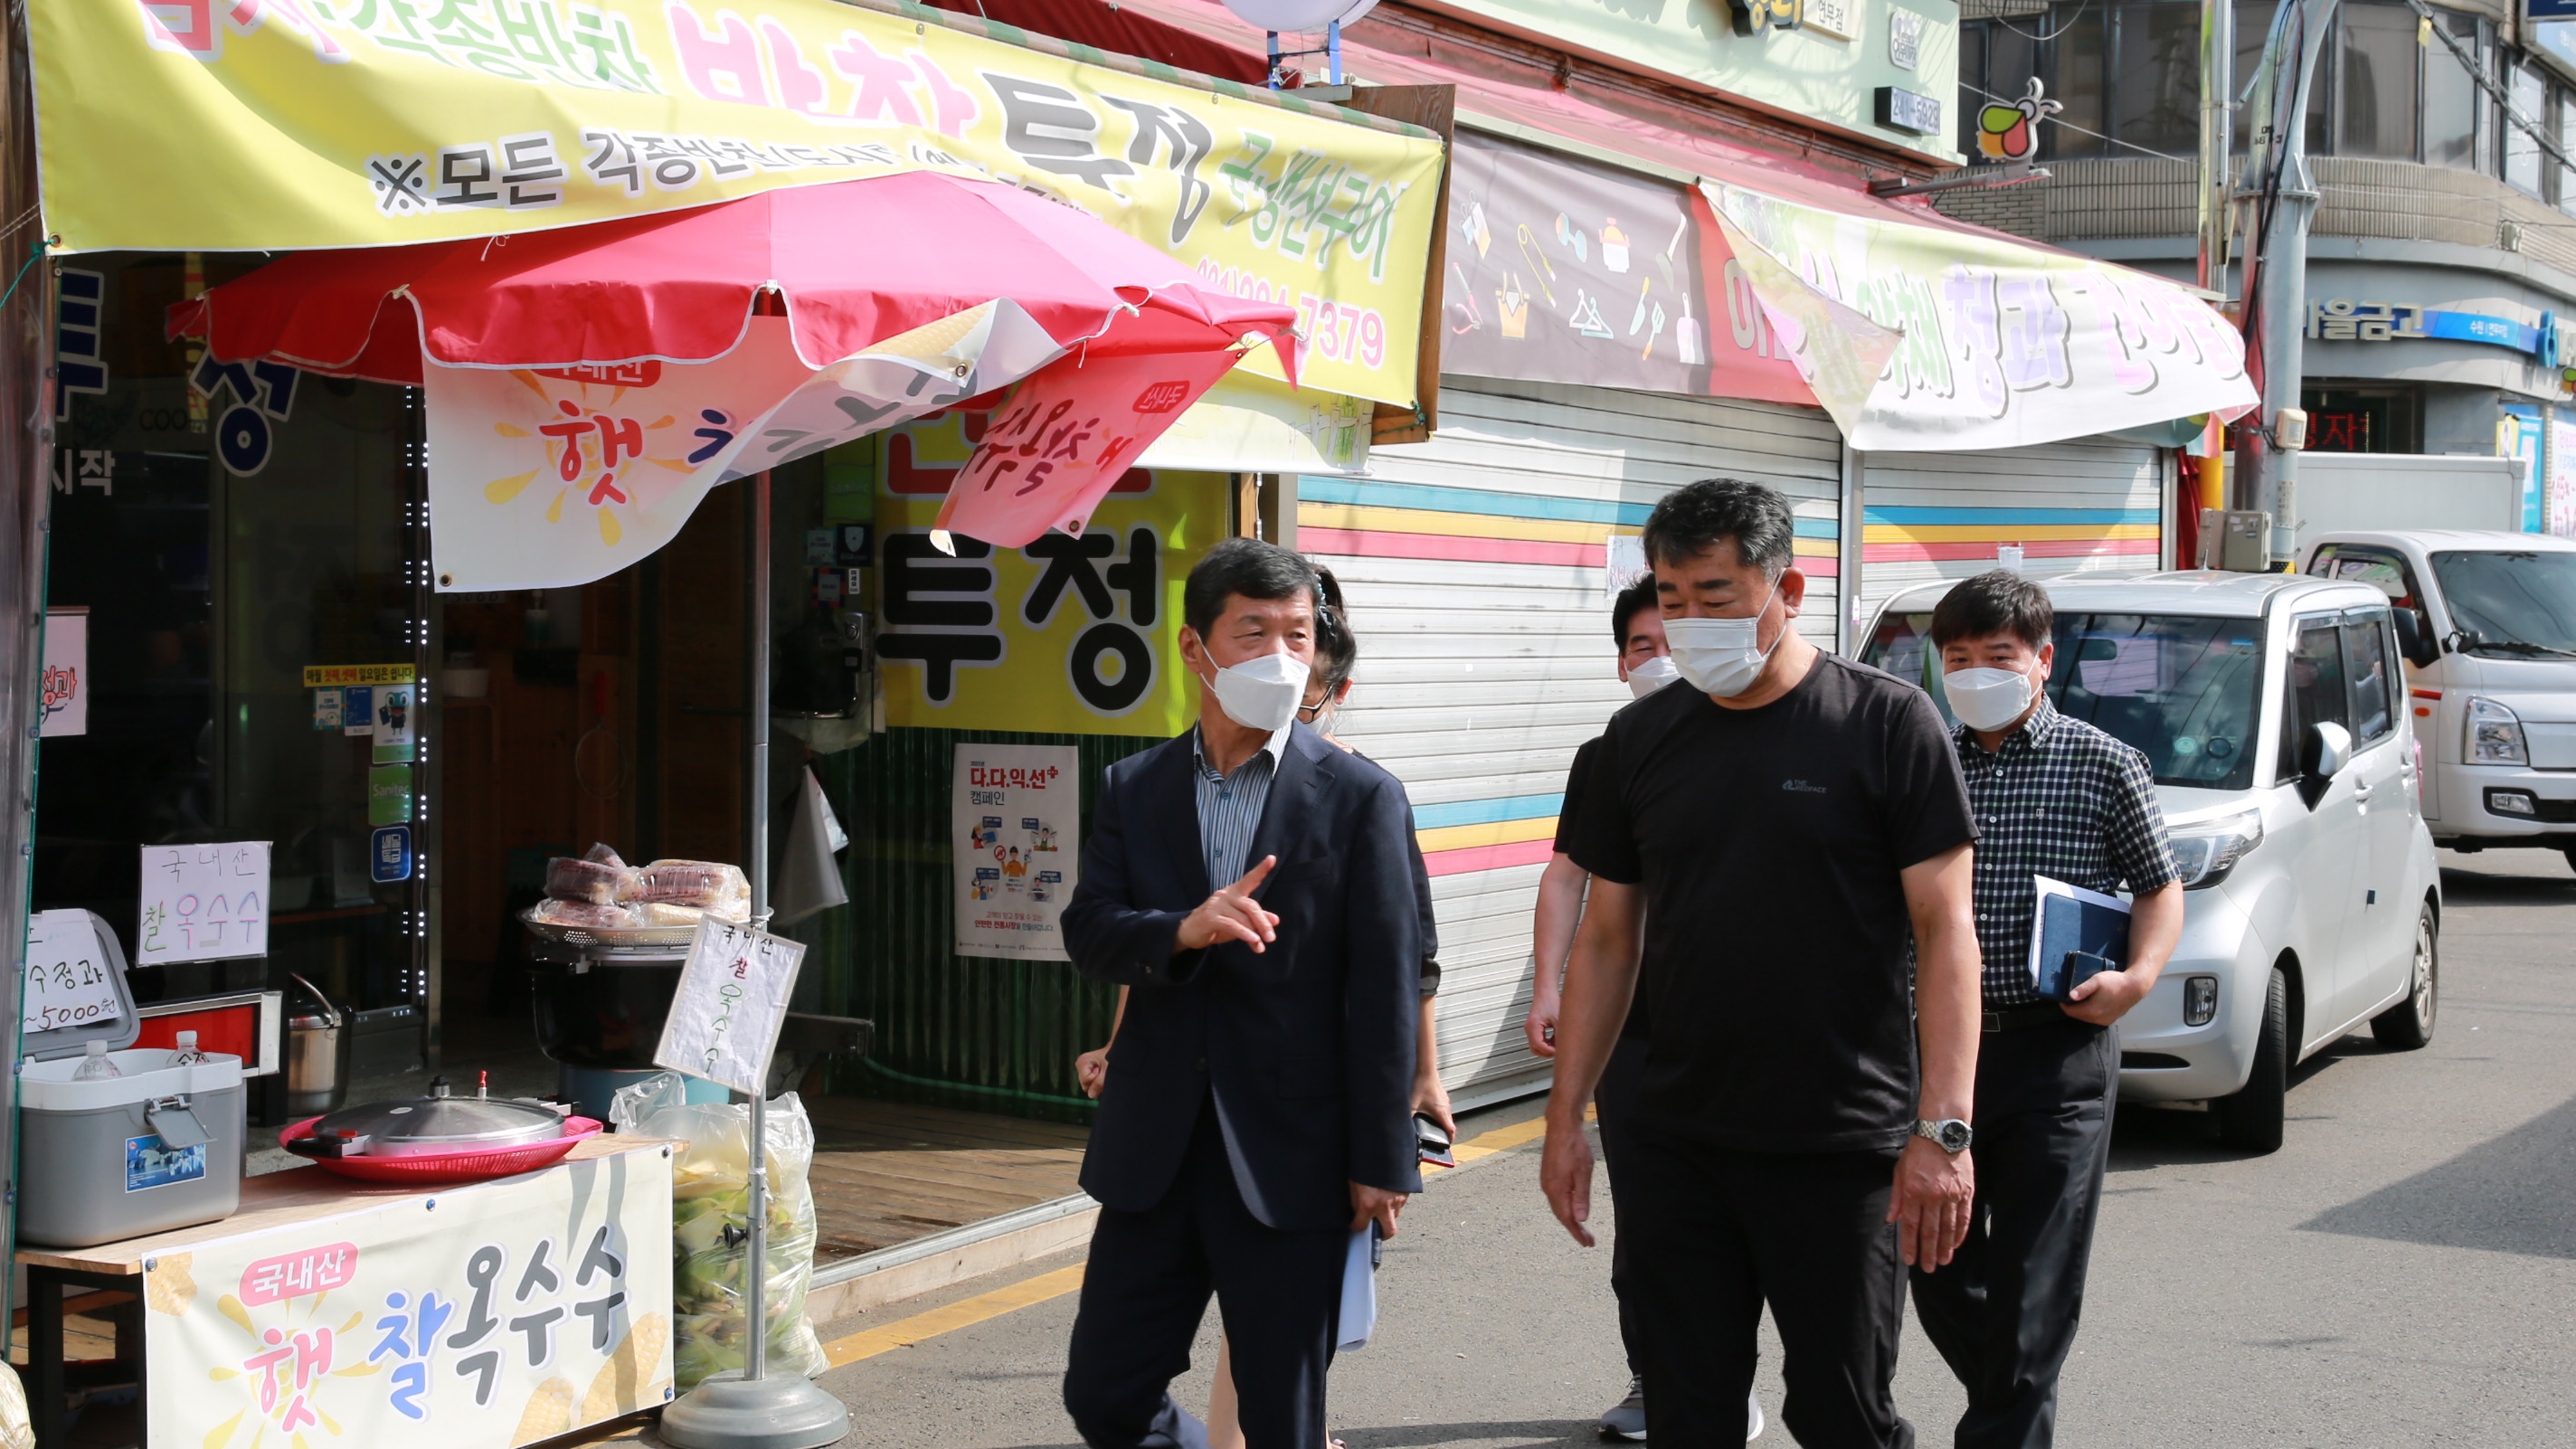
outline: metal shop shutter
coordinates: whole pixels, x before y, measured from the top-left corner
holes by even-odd
[[[2021,543],[2026,574],[2050,576],[2080,571],[2149,572],[2162,567],[2163,528],[2174,470],[2169,452],[2146,445],[2096,438],[1989,452],[1923,453],[1872,452],[1856,455],[1863,529],[1859,625],[1891,594],[1921,582],[1970,576],[1994,567],[2000,544]]]
[[[1374,450],[1369,479],[1299,479],[1297,544],[1341,579],[1361,649],[1356,688],[1336,733],[1405,781],[1433,878],[1445,976],[1438,1016],[1443,1078],[1462,1104],[1545,1089],[1550,1066],[1527,1052],[1519,1025],[1528,1010],[1531,913],[1573,752],[1630,698],[1616,677],[1606,584],[1608,538],[1635,534],[1654,502],[1681,483],[1724,474],[1770,483],[1797,500],[1800,557],[1812,581],[1800,627],[1830,648],[1835,620],[1842,456],[1839,436],[1822,410],[1556,385],[1453,378],[1443,381],[1440,430],[1429,444]]]

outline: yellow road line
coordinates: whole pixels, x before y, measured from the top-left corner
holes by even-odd
[[[823,1347],[830,1367],[838,1368],[1055,1299],[1080,1289],[1086,1265],[1079,1263],[829,1342]],[[1543,1116],[1485,1132],[1456,1145],[1454,1152],[1461,1165],[1519,1147],[1545,1136]]]
[[[1072,1293],[1080,1288],[1086,1266],[1077,1264],[833,1341],[824,1347],[828,1363],[837,1368]]]

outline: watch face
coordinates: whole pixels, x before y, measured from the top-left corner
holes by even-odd
[[[1971,1129],[1967,1123],[1953,1119],[1939,1124],[1938,1133],[1939,1144],[1947,1151],[1954,1153],[1964,1150],[1970,1145]]]

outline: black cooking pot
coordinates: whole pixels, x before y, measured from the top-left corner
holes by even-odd
[[[529,963],[537,1044],[548,1058],[568,1066],[591,1069],[642,1070],[654,1068],[653,1057],[680,980],[685,960],[625,961],[610,959],[574,964],[538,960]]]

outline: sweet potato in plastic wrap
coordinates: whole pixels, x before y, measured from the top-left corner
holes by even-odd
[[[702,908],[727,919],[747,919],[749,912],[749,882],[739,867],[727,864],[690,860],[662,859],[642,868],[640,882],[630,899],[640,903]]]
[[[744,1368],[747,1337],[743,1292],[747,1259],[749,1114],[748,1105],[685,1104],[682,1078],[665,1072],[617,1092],[610,1117],[619,1132],[681,1141],[674,1157],[674,1349],[677,1383],[684,1392],[711,1374]],[[769,1185],[764,1310],[768,1336],[768,1370],[814,1376],[828,1365],[804,1308],[818,1233],[808,1177],[815,1144],[810,1122],[795,1092],[771,1100],[765,1117]]]

